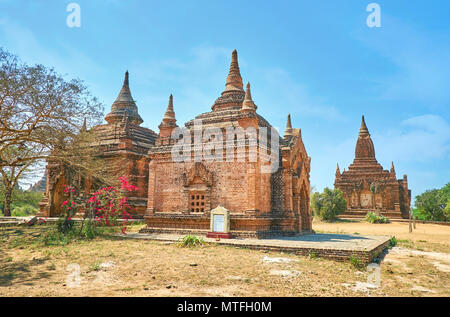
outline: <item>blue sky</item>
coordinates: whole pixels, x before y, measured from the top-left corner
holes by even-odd
[[[78,77],[86,81],[91,91],[104,103],[107,112],[120,90],[125,70],[129,69],[131,89],[146,127],[156,131],[167,105],[168,97],[173,92],[176,115],[179,125],[208,110],[223,90],[233,48],[238,50],[242,78],[252,84],[252,95],[260,113],[274,126],[284,131],[287,113],[291,113],[293,126],[301,128],[307,151],[312,158],[311,183],[318,189],[333,185],[336,162],[342,169],[352,163],[361,117],[363,113],[374,142],[378,161],[387,169],[394,160],[398,178],[407,173],[413,197],[427,189],[440,187],[450,181],[450,24],[448,16],[450,1],[375,1],[381,6],[381,28],[368,28],[366,6],[373,1],[358,0],[344,1],[214,1],[140,1],[98,0],[94,1],[0,0],[0,45],[30,63],[40,63],[54,67],[69,78]],[[66,5],[75,1],[81,6],[81,28],[69,28],[66,24]]]

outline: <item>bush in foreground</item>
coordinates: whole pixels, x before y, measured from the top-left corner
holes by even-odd
[[[389,223],[389,219],[387,217],[380,215],[375,214],[377,213],[372,212],[368,212],[366,215],[365,220],[370,223]]]

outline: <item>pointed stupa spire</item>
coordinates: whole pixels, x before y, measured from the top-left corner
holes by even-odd
[[[169,128],[177,127],[176,122],[175,114],[173,104],[173,96],[172,93],[169,97],[169,100],[167,108],[161,123],[159,126],[160,129]]]
[[[340,177],[341,175],[339,165],[337,162],[336,173],[335,172],[336,177]]]
[[[241,111],[254,111],[258,108],[257,107],[253,101],[252,98],[251,94],[250,83],[248,82],[246,86],[246,89],[243,103]]]
[[[163,118],[162,122],[166,124],[174,123],[176,122],[174,109],[173,106],[173,97],[172,93],[169,97],[169,100],[167,108]]]
[[[218,97],[211,107],[213,111],[219,111],[227,109],[234,109],[238,110],[242,108],[243,103],[245,94],[243,87],[243,83],[238,63],[238,58],[237,51],[233,49],[231,62],[228,75],[226,80],[225,89],[219,98]]]
[[[291,122],[291,118],[290,114],[288,114],[286,126],[285,132],[284,133],[284,137],[288,136],[292,136],[293,135],[293,131]]]
[[[396,174],[395,173],[395,169],[393,161],[391,163],[390,173]]]
[[[355,149],[355,160],[363,161],[367,161],[367,160],[376,162],[374,145],[370,136],[370,134],[366,125],[364,116],[362,116],[361,125],[360,130]]]
[[[230,66],[229,73],[226,80],[226,87],[225,91],[236,90],[243,90],[243,83],[238,63],[238,58],[237,51],[235,48],[232,53],[232,60]]]
[[[122,87],[116,99],[112,105],[110,113],[106,115],[105,120],[110,124],[118,122],[123,119],[124,112],[127,112],[128,118],[129,121],[134,124],[140,125],[143,121],[139,114],[135,101],[132,97],[131,92],[129,86],[129,74],[126,70],[125,76]]]
[[[362,118],[360,130],[360,135],[370,135],[370,134],[366,125],[364,115],[362,115]]]

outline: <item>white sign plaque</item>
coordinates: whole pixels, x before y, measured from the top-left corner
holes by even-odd
[[[224,229],[225,218],[224,215],[219,215],[215,214],[217,215],[213,215],[213,232],[222,232],[226,231]]]

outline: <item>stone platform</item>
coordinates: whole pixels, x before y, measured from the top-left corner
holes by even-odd
[[[340,261],[346,261],[353,256],[358,258],[361,262],[366,264],[371,262],[380,253],[389,246],[389,237],[385,236],[369,236],[338,234],[312,234],[293,237],[277,237],[265,239],[222,239],[218,241],[211,238],[204,238],[205,242],[221,245],[232,246],[260,250],[265,250],[292,253],[299,255],[312,255],[325,258],[329,258]],[[175,243],[185,236],[184,235],[153,233],[131,233],[119,236],[131,239],[139,239],[172,242]]]

